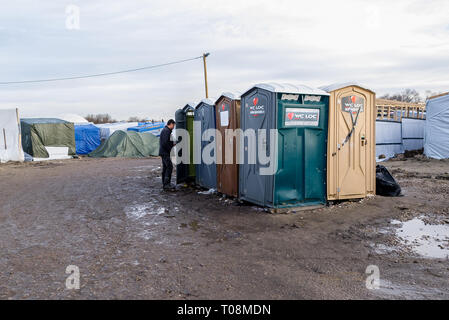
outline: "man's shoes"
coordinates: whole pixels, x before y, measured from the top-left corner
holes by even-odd
[[[176,189],[176,188],[173,184],[169,183],[169,184],[163,186],[163,190],[168,191],[175,191]]]

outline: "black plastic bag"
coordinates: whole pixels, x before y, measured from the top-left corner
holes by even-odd
[[[401,188],[399,185],[387,169],[387,168],[381,165],[376,165],[376,194],[378,195],[392,197],[396,197],[401,195]]]

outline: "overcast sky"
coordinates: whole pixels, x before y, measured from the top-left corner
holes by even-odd
[[[203,0],[175,1],[136,0],[118,1],[107,0],[71,1],[56,0],[26,1],[2,1],[0,13],[0,82],[52,78],[108,72],[140,67],[194,57],[209,51],[208,68],[210,96],[217,97],[222,91],[244,91],[254,84],[262,82],[285,82],[319,86],[337,82],[356,81],[372,88],[378,95],[396,92],[408,87],[420,90],[449,91],[449,0],[343,1],[314,0],[310,1],[231,1],[207,1]],[[133,73],[97,78],[45,83],[13,85],[0,85],[0,108],[19,107],[22,116],[53,116],[64,113],[109,113],[117,119],[126,119],[130,116],[157,118],[173,117],[175,110],[189,102],[204,99],[204,86],[202,60],[195,60],[187,63]],[[79,30],[76,26],[71,4],[80,8]]]

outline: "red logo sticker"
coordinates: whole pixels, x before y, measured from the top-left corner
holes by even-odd
[[[354,96],[352,96],[351,99],[354,104],[356,101],[356,97]]]
[[[255,106],[258,104],[258,99],[256,96],[253,100],[254,107]]]
[[[222,109],[224,112],[225,108],[225,104],[222,104]]]
[[[288,115],[287,115],[290,120],[292,120],[294,116],[294,113],[288,113]]]

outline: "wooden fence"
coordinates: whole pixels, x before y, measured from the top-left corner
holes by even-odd
[[[381,120],[400,121],[404,118],[421,119],[425,119],[426,109],[425,103],[421,103],[417,104],[381,99],[376,99],[377,115],[377,119]]]

